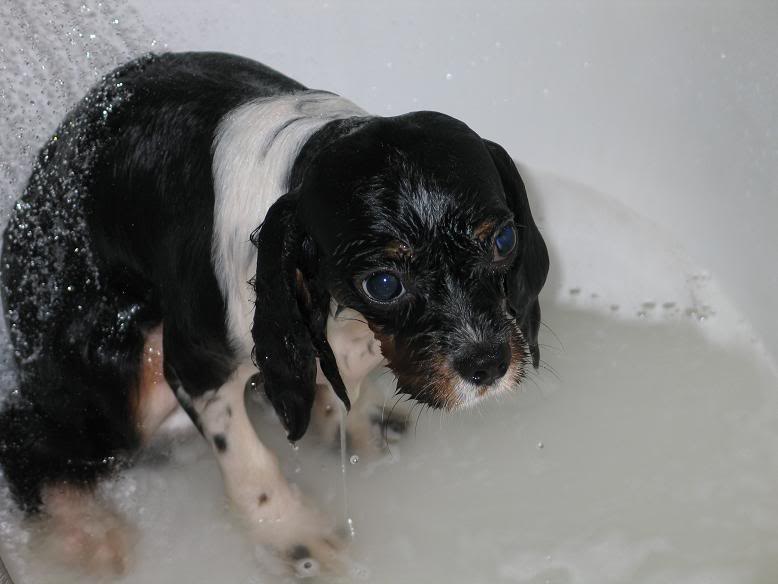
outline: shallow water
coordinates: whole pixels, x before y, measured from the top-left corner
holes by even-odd
[[[348,510],[356,532],[351,548],[354,581],[555,584],[773,583],[778,572],[778,522],[773,490],[778,478],[778,378],[747,323],[717,289],[715,279],[688,260],[670,238],[605,195],[552,176],[522,168],[552,252],[554,269],[544,294],[543,367],[514,394],[455,416],[407,408],[411,430],[385,459],[347,464]],[[5,42],[0,54],[0,111],[12,131],[0,133],[3,209],[17,196],[34,154],[69,106],[102,71],[159,44],[125,6],[65,1],[30,11],[17,2],[0,4]],[[193,432],[184,432],[171,444],[165,442],[102,490],[140,530],[134,563],[122,583],[230,581],[245,584],[277,581],[265,573],[226,504],[217,467],[208,447]],[[345,525],[340,456],[336,447],[317,445],[311,435],[292,451],[272,413],[263,410],[261,401],[252,405],[261,436],[281,455],[287,476]],[[22,528],[6,496],[0,517],[2,554],[19,584],[89,583],[88,578],[51,563],[36,545],[34,529]],[[390,385],[390,376],[380,376],[375,383]]]
[[[274,415],[255,394],[248,398],[260,436],[281,456],[285,473],[345,528],[347,516],[353,518],[356,535],[349,551],[354,564],[348,581],[554,584],[702,582],[716,584],[773,582],[778,569],[778,527],[773,491],[778,478],[778,379],[757,338],[705,272],[692,265],[669,240],[656,243],[656,229],[603,195],[552,176],[529,172],[536,208],[556,266],[543,297],[542,366],[513,394],[453,416],[398,404],[410,421],[409,433],[383,459],[347,464],[348,516],[344,511],[340,454],[337,444],[321,445],[309,434],[296,451],[288,444]],[[249,584],[280,581],[264,571],[224,498],[218,468],[207,445],[191,429],[161,443],[129,471],[104,487],[103,493],[140,529],[134,564],[122,582],[148,584],[183,581],[206,584],[220,579]],[[20,583],[63,584],[90,580],[50,562],[35,543],[34,532],[19,528],[15,512],[6,506],[2,515],[3,556]],[[377,375],[374,383],[386,391],[386,408],[395,408],[390,375]]]
[[[355,581],[386,582],[409,581],[487,583],[655,583],[673,581],[718,583],[771,582],[778,571],[778,530],[775,519],[774,486],[778,480],[778,400],[775,376],[748,346],[719,346],[706,340],[695,320],[665,317],[651,322],[630,322],[568,306],[552,305],[546,309],[546,321],[559,340],[547,332],[544,359],[554,368],[534,374],[519,392],[460,415],[423,412],[417,424],[415,411],[409,432],[384,460],[348,465],[349,508],[357,533],[351,548]],[[217,466],[207,446],[194,433],[174,447],[170,461],[145,461],[103,490],[141,530],[134,567],[122,582],[146,584],[183,581],[203,584],[223,579],[243,583],[277,581],[262,572],[225,502]],[[260,433],[281,454],[289,480],[296,481],[343,525],[338,452],[304,440],[296,452],[286,442],[272,414],[255,407]],[[5,558],[20,583],[89,582],[77,574],[67,575],[24,545],[6,510],[4,517]]]

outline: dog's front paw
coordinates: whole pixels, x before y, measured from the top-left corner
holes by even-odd
[[[263,552],[269,552],[278,571],[301,578],[310,578],[321,574],[340,575],[346,570],[345,542],[336,533],[331,522],[304,500],[295,489],[291,488],[285,493],[275,493],[272,497],[260,498],[259,507],[265,506],[260,515],[253,517],[250,523],[253,538]]]
[[[328,574],[342,574],[345,568],[345,561],[342,555],[344,544],[333,534],[304,538],[304,543],[299,543],[288,549],[282,555],[282,559],[286,561],[288,571],[300,578],[311,578],[323,573]]]
[[[385,454],[391,446],[399,441],[407,431],[409,416],[407,406],[394,404],[390,407],[386,407],[384,397],[374,388],[366,385],[358,401],[352,408],[346,418],[347,449],[349,454],[357,454],[360,458],[375,459]],[[340,448],[340,423],[342,418],[338,413],[340,405],[336,397],[327,385],[319,385],[317,391],[313,414],[313,423],[324,442],[333,445],[336,449]]]

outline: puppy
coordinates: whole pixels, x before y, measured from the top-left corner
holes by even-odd
[[[307,432],[317,389],[325,380],[348,409],[366,375],[384,361],[396,375],[398,391],[436,408],[457,409],[516,386],[530,365],[538,366],[539,295],[548,270],[548,252],[532,217],[520,175],[506,151],[452,118],[436,112],[417,112],[390,118],[371,116],[339,95],[310,89],[254,61],[220,53],[184,53],[147,56],[123,66],[104,78],[67,117],[43,150],[5,231],[1,268],[5,315],[18,368],[19,387],[6,402],[0,421],[0,458],[14,497],[26,511],[46,513],[80,561],[122,569],[127,539],[116,529],[119,519],[91,496],[94,484],[139,448],[179,403],[214,449],[229,498],[257,543],[272,548],[291,570],[303,576],[337,567],[340,547],[327,522],[284,480],[275,456],[258,441],[246,413],[242,396],[247,379],[260,371],[266,393],[293,442]]]

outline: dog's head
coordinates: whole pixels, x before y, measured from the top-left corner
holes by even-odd
[[[272,207],[254,240],[258,247],[257,298],[253,333],[257,363],[264,373],[266,391],[294,440],[307,428],[313,398],[317,359],[335,390],[348,407],[348,397],[324,333],[331,299],[364,315],[398,381],[398,390],[432,406],[450,409],[470,405],[483,396],[516,386],[530,361],[537,368],[539,357],[537,337],[541,314],[537,298],[550,267],[545,244],[533,220],[522,180],[510,157],[499,145],[483,140],[463,123],[439,113],[418,112],[392,118],[355,118],[331,122],[311,138],[296,161],[290,183],[293,189]]]

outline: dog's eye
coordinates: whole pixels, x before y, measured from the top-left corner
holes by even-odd
[[[399,277],[389,272],[378,272],[365,279],[363,283],[363,289],[370,298],[376,301],[385,303],[390,302],[400,297],[405,291],[402,283]]]
[[[506,225],[498,232],[494,239],[494,256],[495,260],[501,260],[508,256],[512,252],[516,245],[516,232],[513,225]]]

